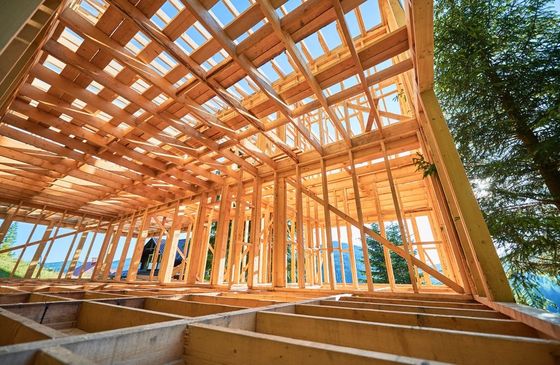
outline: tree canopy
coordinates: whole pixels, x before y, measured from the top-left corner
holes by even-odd
[[[469,176],[473,183],[480,204],[519,301],[541,307],[546,303],[539,295],[535,275],[546,275],[558,282],[560,273],[560,145],[560,17],[552,8],[552,1],[526,0],[437,0],[435,6],[435,88]]]

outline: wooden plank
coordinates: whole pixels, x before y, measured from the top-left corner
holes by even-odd
[[[428,327],[456,330],[498,334],[515,336],[532,337],[536,337],[538,332],[522,323],[517,321],[501,319],[489,319],[443,315],[438,315],[366,309],[358,309],[335,307],[312,305],[296,305],[295,314],[357,320],[372,322],[390,323],[413,326]]]
[[[556,360],[554,354],[558,350],[559,343],[553,341],[484,334],[381,323],[373,323],[302,316],[284,313],[257,312],[256,332],[323,343],[402,355],[451,363],[474,364],[488,363],[499,364],[527,364],[531,363],[554,364]]]
[[[209,325],[197,324],[188,326],[185,344],[185,359],[186,363],[209,364],[272,364],[301,363],[304,358],[306,364],[347,364],[351,365],[366,364],[426,364],[422,360],[375,352],[294,339],[256,333],[248,331],[224,328]],[[216,342],[224,345],[216,347]]]

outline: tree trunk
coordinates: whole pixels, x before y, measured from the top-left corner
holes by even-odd
[[[555,162],[547,155],[537,150],[540,142],[534,132],[528,125],[517,105],[513,97],[508,90],[501,87],[502,81],[490,61],[489,65],[486,73],[492,84],[493,88],[501,102],[503,107],[510,119],[514,128],[516,137],[521,142],[532,158],[535,168],[543,178],[544,182],[552,196],[553,202],[560,211],[560,171],[557,167]]]

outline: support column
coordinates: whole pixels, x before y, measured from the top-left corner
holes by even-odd
[[[479,207],[465,172],[463,166],[433,90],[432,89],[420,93],[419,97],[425,113],[425,126],[429,143],[435,153],[434,160],[449,205],[456,205],[456,215],[452,218],[456,228],[465,232],[468,242],[461,242],[464,251],[471,250],[476,255],[475,263],[476,267],[469,269],[479,271],[484,281],[484,288],[486,295],[490,300],[506,302],[513,302],[514,298],[503,268],[491,239],[490,234]]]
[[[129,229],[128,230],[127,235],[121,254],[115,275],[115,280],[120,282],[124,265],[131,241],[135,228],[138,217],[134,214],[129,225]]]
[[[325,162],[323,158],[321,158],[321,169],[322,185],[323,201],[323,205],[325,224],[326,241],[327,249],[327,258],[328,272],[330,288],[332,290],[336,289],[336,276],[334,264],[334,256],[332,239],[332,235],[330,213],[329,205],[328,188],[328,181],[326,173],[326,167]]]
[[[405,261],[406,259],[410,279],[414,292],[418,292],[418,284],[416,279],[415,270],[414,266],[412,265],[410,245],[409,244],[405,226],[406,222],[404,220],[398,198],[389,160],[387,154],[384,143],[381,144],[383,152],[385,167],[395,210],[402,240],[405,254]]]
[[[173,220],[165,245],[160,268],[158,272],[158,281],[163,284],[172,282],[172,275],[177,251],[178,243],[181,231],[183,216],[180,201],[178,201],[175,206]]]
[[[262,191],[261,180],[258,176],[254,178],[253,195],[253,207],[251,215],[250,247],[249,256],[249,261],[247,281],[248,287],[251,288],[259,282],[259,267],[260,253],[261,221],[262,217],[261,210]]]
[[[214,254],[212,264],[211,276],[210,280],[212,285],[218,285],[224,282],[226,259],[226,249],[227,245],[230,222],[231,196],[230,198],[229,186],[225,185],[222,190],[218,219],[218,224],[215,237]]]
[[[367,240],[364,229],[364,221],[359,188],[358,179],[355,168],[355,163],[352,151],[349,151],[349,160],[351,171],[352,183],[357,214],[359,225],[360,237],[365,268],[368,291],[374,291],[373,281],[372,277],[371,266],[369,259],[369,253],[367,245]]]
[[[51,235],[52,231],[54,227],[54,222],[51,221],[47,227],[42,237],[41,241],[38,245],[33,257],[28,267],[25,275],[25,279],[30,279],[33,275],[34,272],[43,252],[46,245]]]
[[[208,196],[206,192],[203,192],[199,199],[199,206],[198,206],[195,224],[191,241],[191,246],[187,263],[186,273],[187,277],[186,280],[187,284],[195,284],[197,280],[197,273],[200,272],[201,259],[204,250],[207,250],[207,242],[203,242],[204,236],[204,226],[205,222]]]
[[[305,274],[305,249],[304,234],[303,211],[303,201],[301,188],[299,184],[303,184],[301,177],[300,165],[296,165],[296,177],[297,181],[296,188],[296,223],[297,247],[297,260],[298,280],[298,284],[299,288],[305,288],[306,281]]]
[[[286,182],[285,178],[280,177],[275,173],[274,186],[274,206],[273,251],[273,275],[272,279],[273,283],[273,287],[286,287],[287,252],[287,232],[286,221],[287,217],[286,212],[287,207],[286,190]]]
[[[142,254],[144,247],[145,242],[148,232],[150,226],[150,222],[151,216],[146,208],[143,215],[141,227],[140,229],[131,261],[128,271],[126,281],[131,282],[135,281],[137,277],[137,273]]]

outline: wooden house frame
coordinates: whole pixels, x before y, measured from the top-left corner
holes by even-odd
[[[277,303],[250,303],[275,307],[267,313],[251,308],[234,315],[209,314],[196,320],[178,310],[136,321],[146,331],[177,334],[186,329],[185,362],[257,363],[251,354],[228,359],[227,347],[213,353],[206,340],[230,342],[246,353],[253,344],[262,344],[270,362],[280,362],[283,347],[318,362],[330,355],[331,363],[393,362],[483,360],[483,355],[431,356],[428,350],[374,347],[359,342],[337,342],[306,330],[290,332],[290,324],[322,330],[386,334],[399,328],[372,329],[359,321],[418,326],[423,331],[400,335],[422,340],[423,336],[468,342],[468,331],[491,333],[473,341],[472,350],[487,343],[489,353],[502,346],[526,356],[506,359],[553,361],[560,331],[554,321],[514,304],[512,292],[433,90],[433,5],[431,0],[139,0],[35,0],[26,5],[8,4],[0,17],[11,34],[0,45],[0,242],[14,221],[31,225],[29,236],[0,251],[14,256],[13,278],[26,257],[31,257],[21,280],[5,280],[6,293],[35,295],[37,290],[82,290],[84,297],[64,299],[83,310],[117,316],[116,304],[98,303],[96,293],[116,287],[126,299],[161,294],[158,290],[199,290],[225,297],[241,289],[248,300],[282,295]],[[49,338],[48,346],[18,345],[7,354],[22,363],[35,356],[64,361],[105,361],[79,353],[83,343],[28,323],[37,338]],[[44,276],[53,246],[64,246],[67,253],[55,278]],[[149,238],[156,243],[150,275],[137,275],[143,249]],[[86,343],[102,348],[117,327],[106,325]],[[0,311],[9,323],[26,323],[28,313],[8,308]],[[445,315],[461,316],[470,306],[472,319],[453,325]],[[178,359],[144,356],[138,362],[172,362]],[[407,319],[406,311],[432,313],[416,321]],[[458,332],[450,339],[423,326]],[[388,280],[379,282],[373,266],[381,265]],[[77,314],[80,328],[98,328]],[[372,244],[379,248],[379,261],[370,260]],[[96,258],[94,266],[86,272],[78,265]],[[139,326],[118,333],[136,338]],[[485,323],[486,316],[516,323]],[[130,350],[140,351],[146,339],[138,339]],[[322,322],[317,317],[340,318],[336,323]],[[405,270],[394,273],[396,259]],[[409,356],[401,359],[372,352]],[[184,260],[175,267],[177,254]],[[177,243],[185,239],[182,251]]]

